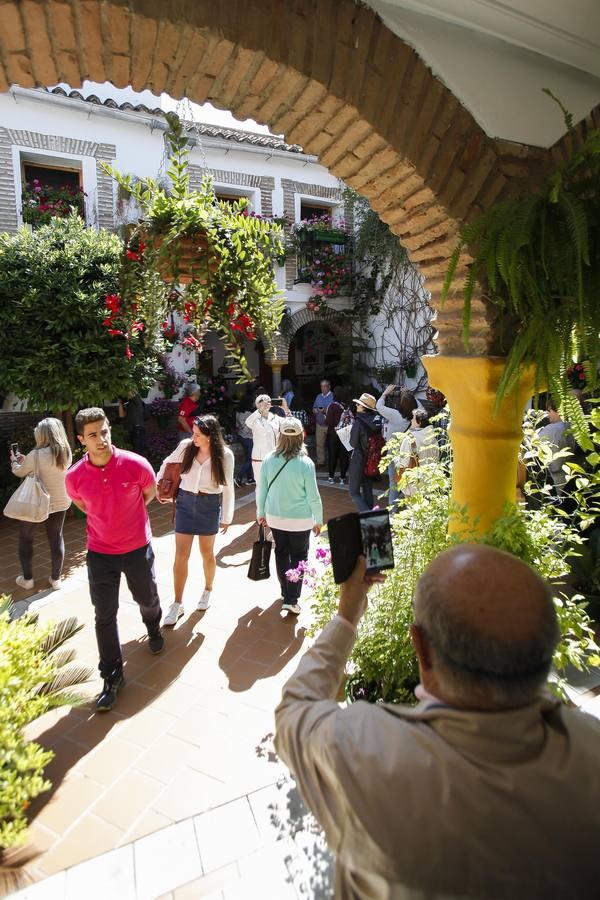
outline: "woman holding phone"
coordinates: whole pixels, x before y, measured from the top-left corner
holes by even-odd
[[[157,476],[157,482],[161,479],[168,462],[181,463],[181,481],[176,501],[175,522],[174,601],[165,614],[162,625],[175,625],[178,619],[184,615],[183,595],[188,573],[188,562],[195,536],[197,536],[203,564],[205,586],[197,606],[198,611],[206,610],[210,604],[216,568],[214,553],[215,538],[220,528],[222,533],[226,532],[233,519],[234,509],[234,486],[233,482],[234,454],[225,444],[220,424],[212,414],[194,418],[192,437],[181,441],[177,448],[165,459]]]
[[[73,457],[62,422],[56,418],[50,417],[40,421],[34,430],[36,447],[26,456],[18,452],[18,445],[12,444],[10,455],[12,472],[21,479],[37,470],[40,478],[50,497],[49,515],[45,523],[47,537],[50,549],[51,571],[48,581],[53,590],[60,590],[65,551],[63,529],[66,512],[71,503],[65,489],[65,475]],[[23,573],[16,578],[16,583],[21,587],[31,591],[35,584],[33,577],[33,546],[36,523],[21,522],[19,528],[18,553]]]
[[[253,439],[252,464],[255,481],[258,485],[262,463],[267,455],[275,449],[279,432],[284,418],[276,415],[271,411],[272,405],[271,397],[266,394],[259,394],[255,401],[256,410],[246,419],[246,426],[251,430]],[[286,417],[290,415],[290,411],[286,401],[282,397],[281,404]]]

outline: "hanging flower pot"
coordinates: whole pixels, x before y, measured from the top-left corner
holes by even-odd
[[[156,259],[157,268],[163,281],[167,283],[175,282],[186,285],[194,283],[207,286],[210,282],[211,275],[215,273],[219,267],[220,262],[217,256],[211,252],[207,234],[201,230],[191,235],[179,235],[174,239],[169,239],[159,235],[152,239],[152,246],[158,252]]]

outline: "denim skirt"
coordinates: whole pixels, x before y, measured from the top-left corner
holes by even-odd
[[[180,489],[177,495],[175,522],[175,533],[198,535],[213,535],[218,533],[220,523],[222,494],[207,494],[199,495]]]

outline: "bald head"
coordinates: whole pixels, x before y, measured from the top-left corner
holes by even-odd
[[[520,706],[532,701],[547,677],[559,634],[550,587],[528,566],[512,555],[483,545],[465,544],[453,548],[439,555],[427,568],[418,582],[415,599],[415,619],[429,645],[438,692],[460,705],[478,705],[484,708],[507,708]]]

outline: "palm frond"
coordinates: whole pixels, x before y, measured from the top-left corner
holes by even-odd
[[[93,671],[88,667],[79,666],[57,672],[51,680],[38,686],[34,692],[36,696],[47,696],[60,693],[66,689],[89,682],[93,676]]]
[[[52,654],[67,641],[69,640],[83,628],[83,624],[79,624],[76,617],[70,617],[54,625],[52,630],[43,643],[42,652],[46,654]]]

